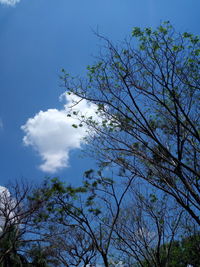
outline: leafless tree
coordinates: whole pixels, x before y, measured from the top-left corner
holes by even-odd
[[[136,263],[140,266],[168,267],[171,259],[171,249],[173,242],[177,239],[179,239],[182,233],[181,221],[184,216],[184,211],[174,203],[169,197],[169,196],[160,192],[155,193],[155,192],[149,190],[145,192],[144,187],[142,192],[135,188],[131,193],[132,201],[128,203],[125,203],[124,209],[123,209],[115,228],[116,234],[116,239],[115,243],[118,248],[121,255],[125,257],[127,264]]]

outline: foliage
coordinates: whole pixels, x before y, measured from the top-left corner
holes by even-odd
[[[0,259],[1,257],[0,265],[1,267],[8,266],[19,267],[23,267],[28,266],[27,263],[26,259],[20,254],[18,253],[18,249],[20,246],[21,245],[17,237],[18,235],[18,229],[13,226],[10,226],[5,235],[0,240]]]
[[[200,237],[199,233],[195,233],[195,234],[185,237],[178,241],[178,240],[174,241],[171,245],[170,251],[170,257],[167,256],[167,249],[169,248],[170,244],[166,243],[161,248],[160,254],[162,259],[161,266],[165,266],[164,263],[168,257],[168,266],[172,267],[176,267],[178,266],[182,267],[189,266],[197,267],[199,266],[200,258],[200,253],[199,255],[200,247]],[[147,266],[149,266],[146,262],[142,263]],[[151,261],[150,266],[154,265]]]

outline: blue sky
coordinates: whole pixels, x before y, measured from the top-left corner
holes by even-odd
[[[39,182],[46,176],[58,176],[70,182],[76,183],[80,178],[83,171],[90,168],[93,164],[90,159],[82,158],[80,151],[81,144],[79,138],[85,134],[84,130],[76,136],[69,126],[72,122],[67,121],[65,116],[66,104],[66,98],[59,102],[59,97],[63,93],[63,89],[59,87],[59,75],[62,68],[73,74],[84,74],[87,65],[93,62],[93,55],[97,54],[99,45],[98,40],[92,32],[97,29],[103,34],[115,42],[122,40],[129,35],[133,26],[157,26],[161,21],[170,20],[178,31],[189,31],[200,35],[200,19],[199,15],[200,5],[200,0],[100,0],[20,0],[0,0],[0,147],[1,151],[0,170],[0,185],[5,185],[9,180],[23,178]],[[85,103],[83,109],[92,111],[96,108]]]

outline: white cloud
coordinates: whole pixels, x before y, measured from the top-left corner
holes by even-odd
[[[21,1],[19,0],[0,0],[0,4],[3,4],[13,6],[17,3]]]
[[[73,117],[66,117],[70,110],[76,111],[80,110],[82,114],[89,116],[96,116],[95,112],[97,108],[96,105],[88,103],[85,99],[81,101],[76,105],[74,107],[74,101],[79,101],[80,99],[73,95],[64,95],[67,102],[62,110],[53,109],[49,109],[46,111],[41,111],[36,114],[33,118],[29,118],[25,124],[20,128],[24,131],[25,135],[23,139],[23,143],[27,146],[32,146],[39,154],[43,162],[39,167],[43,171],[49,173],[54,173],[58,170],[69,166],[69,152],[74,149],[80,148],[84,137],[87,136],[87,130],[86,126],[75,128],[72,127],[73,124],[77,125],[79,122],[77,118]]]

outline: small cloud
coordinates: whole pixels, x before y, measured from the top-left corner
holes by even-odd
[[[19,0],[0,0],[0,4],[9,5],[9,6],[13,6],[17,3],[21,1]]]
[[[49,173],[54,173],[58,170],[69,166],[69,154],[71,150],[76,149],[81,147],[84,142],[83,138],[87,136],[87,130],[86,126],[75,128],[71,125],[76,125],[80,123],[77,118],[69,117],[67,115],[70,110],[76,111],[81,110],[81,114],[87,114],[87,116],[96,116],[97,106],[93,104],[89,103],[85,100],[80,101],[80,99],[73,95],[65,95],[66,103],[62,110],[54,109],[49,109],[46,111],[41,111],[36,114],[33,118],[29,118],[25,124],[20,128],[24,131],[25,135],[23,139],[23,143],[27,146],[30,146],[39,153],[43,163],[38,167],[43,171]],[[74,101],[78,102],[78,104],[74,106]]]

